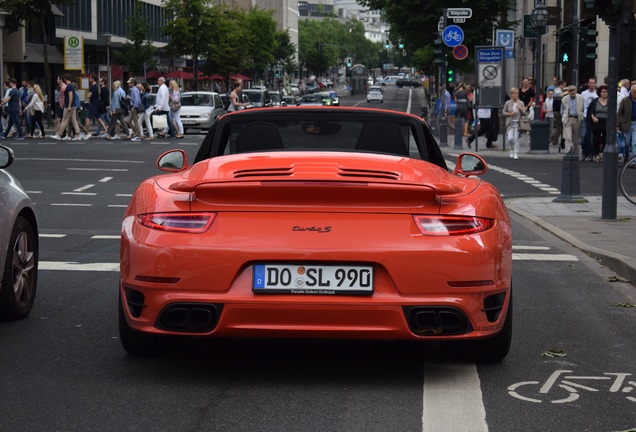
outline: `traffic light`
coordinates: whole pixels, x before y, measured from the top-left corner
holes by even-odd
[[[443,64],[445,59],[445,55],[444,46],[443,42],[441,38],[436,38],[434,41],[434,47],[435,45],[434,52],[434,63],[437,64]]]
[[[570,59],[572,55],[573,39],[573,32],[571,27],[566,27],[559,30],[559,62],[565,64],[570,63]]]
[[[280,77],[280,73],[279,70],[275,70],[275,77],[278,77],[276,78]]]
[[[450,69],[448,71],[448,81],[449,83],[453,83],[455,79],[455,77],[454,70]]]
[[[352,65],[352,60],[349,56],[347,59],[347,62],[346,63],[348,68],[350,68]]]
[[[386,40],[385,43],[385,49],[389,49],[390,48],[390,44],[389,40]]]
[[[594,60],[598,57],[596,52],[598,45],[597,40],[598,32],[592,26],[585,28],[586,27],[581,28],[580,39],[580,51],[581,55],[580,57],[582,61],[589,60]]]
[[[404,49],[404,44],[400,39],[399,44],[399,49],[402,49],[400,50]]]
[[[624,0],[584,0],[586,11],[600,16],[604,21],[616,21],[622,17],[623,13],[623,7],[625,3],[631,3]]]

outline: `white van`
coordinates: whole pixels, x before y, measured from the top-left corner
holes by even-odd
[[[396,75],[390,75],[381,80],[380,83],[381,86],[391,85],[395,85],[397,81],[400,77]]]

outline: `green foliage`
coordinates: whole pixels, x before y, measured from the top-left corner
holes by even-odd
[[[135,0],[135,13],[127,18],[125,22],[129,31],[127,37],[132,43],[127,41],[123,46],[121,52],[114,52],[123,64],[126,64],[133,75],[138,76],[142,75],[144,71],[144,63],[148,71],[157,67],[157,61],[153,56],[155,49],[151,41],[147,40],[147,36],[151,26],[149,18],[142,16],[142,6],[140,0]]]
[[[295,63],[296,46],[292,43],[288,30],[284,31],[278,31],[275,33],[276,45],[274,51],[273,50],[274,63],[282,66],[287,71],[292,71],[296,68]]]
[[[244,24],[247,29],[247,33],[243,42],[248,48],[248,69],[253,73],[260,75],[270,67],[274,62],[274,58],[273,53],[276,47],[276,23],[273,18],[273,10],[266,11],[256,8],[252,8],[245,16]]]
[[[5,27],[9,33],[17,31],[19,27],[23,26],[25,21],[36,18],[45,18],[51,15],[51,5],[63,6],[75,4],[75,0],[0,0],[0,9],[8,13],[5,19]]]

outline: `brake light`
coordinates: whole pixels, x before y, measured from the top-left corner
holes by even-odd
[[[419,230],[423,235],[432,236],[441,236],[464,235],[473,234],[488,230],[494,226],[494,219],[475,217],[452,216],[434,215],[429,215],[423,216],[415,214],[414,219]]]
[[[197,234],[206,232],[212,224],[216,216],[216,213],[149,213],[147,214],[141,214],[137,216],[138,223],[148,228],[165,231]]]

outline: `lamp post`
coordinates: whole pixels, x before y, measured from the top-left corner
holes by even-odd
[[[536,54],[535,95],[534,119],[531,125],[531,140],[530,153],[549,153],[549,123],[540,119],[540,107],[539,100],[542,93],[541,60],[541,38],[547,24],[549,15],[548,10],[541,0],[538,0],[532,13],[530,18],[531,24],[536,30],[537,37],[536,38],[535,50]]]
[[[113,35],[109,33],[105,33],[102,35],[105,41],[107,49],[107,84],[109,91],[109,97],[112,101],[112,81],[111,83],[112,77],[111,73],[110,53],[110,49]]]

